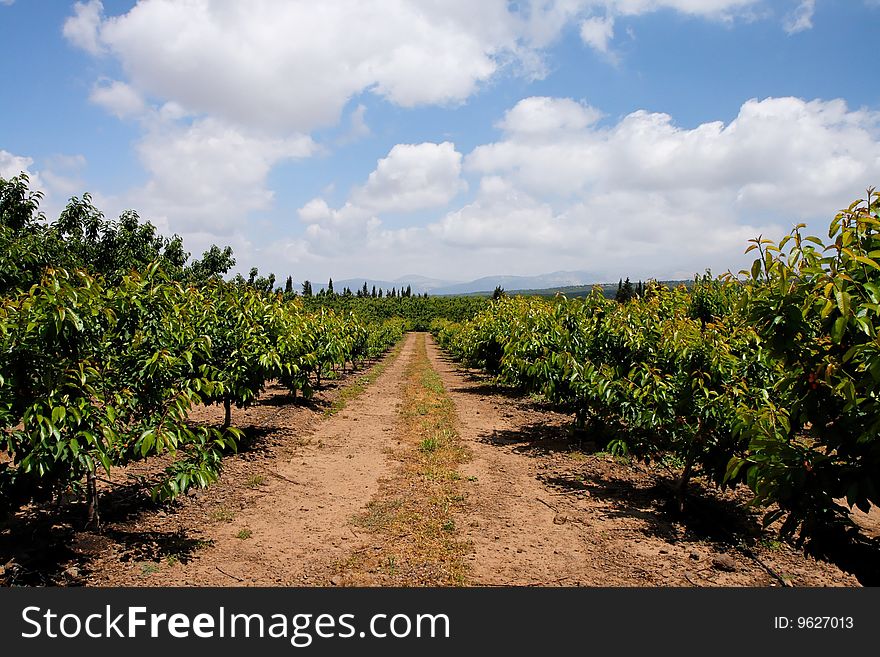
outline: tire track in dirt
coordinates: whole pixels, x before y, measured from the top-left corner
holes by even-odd
[[[150,577],[149,585],[214,585],[277,586],[328,585],[333,564],[362,543],[348,522],[377,492],[380,479],[389,472],[387,449],[393,441],[398,421],[397,407],[405,368],[413,353],[414,337],[411,333],[407,338],[398,356],[370,386],[339,413],[321,422],[306,440],[305,446],[282,454],[269,468],[265,484],[260,487],[261,496],[252,504],[236,511],[230,521],[208,526],[200,535],[212,545],[197,552],[189,562]]]
[[[522,456],[486,442],[497,432],[518,429],[526,418],[514,416],[502,396],[481,394],[479,383],[467,380],[441,353],[432,339],[428,345],[428,355],[458,411],[460,436],[473,452],[473,459],[462,467],[462,474],[472,482],[469,496],[470,514],[460,522],[461,530],[473,545],[468,580],[471,585],[517,585],[595,586],[610,583],[604,575],[594,546],[585,544],[575,523],[556,524],[561,520],[547,491],[529,469]]]
[[[466,375],[441,353],[433,340],[428,340],[428,356],[457,409],[460,437],[474,455],[461,469],[468,482],[468,512],[457,521],[463,537],[474,545],[466,582],[472,585],[539,586],[774,586],[780,583],[765,569],[767,565],[796,586],[859,586],[854,577],[827,563],[816,561],[785,545],[759,551],[759,560],[750,558],[725,544],[696,534],[670,517],[651,491],[658,477],[640,466],[623,466],[606,457],[567,453],[542,436],[563,436],[569,417],[540,408],[517,396],[506,396],[483,386],[485,378]]]

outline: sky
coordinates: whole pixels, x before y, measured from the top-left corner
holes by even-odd
[[[24,172],[45,195],[42,208],[52,220],[70,198],[88,192],[108,218],[132,208],[166,234],[179,234],[195,258],[212,244],[233,246],[239,272],[252,268],[301,281],[355,278],[391,279],[410,274],[460,281],[491,275],[535,275],[562,270],[591,271],[596,280],[688,278],[709,268],[716,273],[745,267],[747,241],[760,234],[777,240],[800,221],[822,236],[834,214],[880,182],[880,87],[877,83],[880,0],[255,0],[92,0],[76,3],[0,0],[0,178]]]

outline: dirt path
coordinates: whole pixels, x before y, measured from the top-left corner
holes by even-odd
[[[313,429],[298,436],[282,427],[268,429],[285,437],[281,450],[247,481],[229,482],[236,475],[225,472],[222,483],[252,489],[249,496],[219,494],[213,487],[204,491],[188,516],[191,523],[182,530],[199,545],[186,559],[172,557],[152,566],[144,561],[132,560],[127,569],[114,572],[110,578],[113,585],[277,586],[327,585],[335,562],[360,545],[349,521],[377,491],[380,478],[388,474],[387,449],[393,443],[398,417],[396,406],[404,368],[412,353],[413,335],[408,337],[398,355],[372,385],[337,414],[318,421]],[[92,584],[106,583],[94,578]]]
[[[400,349],[376,367],[370,384],[361,372],[311,406],[293,402],[282,388],[270,388],[255,407],[234,413],[233,419],[255,442],[226,464],[220,482],[165,509],[143,505],[143,489],[135,489],[133,506],[125,506],[124,471],[107,499],[106,528],[101,534],[76,530],[74,519],[61,523],[44,509],[51,542],[22,544],[11,527],[0,532],[0,557],[6,540],[13,547],[19,575],[36,574],[29,583],[118,586],[487,585],[581,586],[698,586],[859,585],[856,579],[830,563],[815,561],[760,530],[755,517],[742,509],[743,498],[707,490],[695,495],[689,516],[679,518],[665,509],[667,473],[659,468],[622,462],[594,449],[574,450],[566,434],[570,419],[532,400],[490,387],[485,376],[463,371],[441,354],[430,336],[410,333]],[[219,423],[222,411],[215,406],[194,412],[194,420]],[[330,414],[347,392],[351,393],[341,411]],[[737,544],[736,537],[747,537],[750,549]]]
[[[564,433],[569,419],[520,397],[501,394],[486,386],[485,378],[461,372],[430,342],[428,353],[458,411],[460,437],[473,453],[473,459],[461,469],[471,483],[468,512],[459,524],[473,545],[468,581],[473,585],[630,586],[776,586],[786,582],[798,586],[859,585],[856,579],[830,564],[809,559],[788,546],[769,539],[749,551],[736,549],[723,527],[729,513],[732,523],[743,511],[734,501],[709,497],[705,527],[697,520],[677,522],[663,507],[663,492],[657,488],[659,474],[642,466],[619,463],[609,455],[572,451]]]

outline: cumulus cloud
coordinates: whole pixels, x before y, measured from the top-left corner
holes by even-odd
[[[731,123],[709,122],[688,130],[677,126],[670,115],[639,110],[623,118],[616,125],[604,127],[590,126],[562,138],[550,133],[539,139],[510,133],[501,141],[477,147],[465,160],[466,170],[484,175],[504,175],[529,192],[539,196],[588,194],[603,190],[657,190],[668,194],[692,190],[723,191],[742,206],[772,207],[805,216],[874,179],[880,178],[878,160],[865,154],[876,151],[878,114],[865,110],[849,110],[844,101],[805,101],[794,97],[747,101]],[[541,100],[552,116],[556,104]]]
[[[148,134],[137,146],[138,154],[151,179],[145,187],[132,193],[130,197],[150,214],[174,218],[174,228],[193,231],[211,229],[215,234],[232,231],[249,212],[267,209],[271,204],[273,193],[266,185],[266,178],[272,167],[284,160],[307,157],[314,152],[315,144],[309,137],[300,135],[282,138],[246,131],[213,118],[204,118],[184,126],[157,120],[150,125]]]
[[[343,251],[349,253],[355,250],[375,255],[376,248],[383,253],[391,253],[395,246],[410,245],[413,237],[418,238],[425,232],[420,228],[384,229],[380,213],[413,211],[446,206],[466,185],[460,177],[462,156],[449,141],[444,143],[396,144],[386,157],[379,160],[375,169],[364,184],[354,188],[348,201],[338,208],[331,208],[323,198],[312,199],[298,210],[299,219],[307,224],[303,239],[290,242],[285,253],[298,259],[323,258]]]
[[[349,117],[349,127],[347,132],[338,141],[338,143],[347,144],[365,138],[371,135],[371,131],[365,117],[367,108],[364,104],[359,104],[351,113]]]
[[[0,149],[0,178],[8,179],[24,172],[28,177],[30,189],[43,193],[40,205],[41,211],[51,220],[57,217],[70,197],[81,194],[83,190],[83,181],[82,174],[87,165],[86,158],[80,154],[68,154],[56,153],[42,159],[41,166],[37,167],[33,158],[26,156],[16,155],[4,150]]]
[[[439,264],[425,262],[431,236],[424,228],[415,226],[393,229],[384,227],[381,214],[443,209],[467,186],[461,178],[462,156],[450,142],[436,143],[427,142],[419,144],[396,144],[385,157],[380,159],[364,184],[353,189],[348,200],[338,208],[331,208],[323,198],[313,198],[298,210],[299,219],[307,224],[303,237],[272,247],[269,251],[291,263],[317,265],[333,260],[339,266],[338,254],[345,253],[344,271],[333,275],[359,275],[368,270],[374,272],[385,263],[389,268],[383,275],[398,276],[389,267],[399,267],[411,259],[414,266],[421,259],[419,270]]]
[[[31,168],[34,163],[33,159],[29,157],[16,155],[0,148],[0,177],[8,180],[24,172],[30,178],[33,183],[37,175]]]
[[[687,277],[706,268],[739,270],[748,260],[742,253],[749,239],[759,234],[778,238],[803,219],[821,230],[828,218],[880,177],[880,114],[847,107],[846,102],[776,98],[747,100],[733,120],[683,128],[669,115],[638,110],[612,123],[599,120],[600,112],[584,103],[564,98],[524,98],[498,121],[503,134],[497,142],[477,146],[464,158],[462,176],[477,178],[472,197],[455,205],[456,155],[450,144],[398,145],[339,208],[318,197],[299,209],[300,219],[307,224],[303,235],[271,246],[262,253],[297,270],[341,277],[367,274],[392,277],[407,271],[465,279],[496,273],[532,274],[566,269],[589,270],[599,279],[614,280],[621,276]],[[431,210],[409,192],[432,187],[427,171],[442,172],[441,193],[424,195],[438,203],[434,221],[397,228],[383,224],[382,213],[418,207],[423,215]],[[412,167],[422,174],[397,176]]]
[[[812,20],[815,10],[815,0],[802,0],[794,10],[786,16],[783,22],[783,28],[789,34],[793,34],[813,28]]]
[[[511,57],[521,48],[514,18],[499,0],[474,5],[463,0],[441,4],[351,0],[316,5],[311,1],[263,0],[253,3],[143,1],[120,16],[104,17],[100,1],[76,4],[75,13],[65,24],[64,33],[72,43],[94,54],[106,49],[120,61],[132,84],[141,94],[172,100],[194,113],[207,113],[231,122],[302,132],[336,123],[346,102],[355,94],[368,90],[402,106],[462,102],[497,71],[504,53]]]
[[[612,15],[608,17],[593,17],[583,20],[580,25],[580,35],[583,42],[602,53],[608,53],[609,49],[609,44],[614,35],[614,19]]]
[[[476,147],[465,159],[465,171],[482,177],[477,197],[464,207],[451,211],[429,228],[432,236],[446,244],[477,253],[493,248],[519,251],[521,259],[547,265],[582,262],[616,277],[628,271],[666,273],[735,265],[747,239],[761,233],[779,236],[798,220],[822,222],[880,176],[880,113],[849,109],[843,100],[809,101],[790,97],[747,101],[731,123],[711,122],[689,129],[677,126],[671,116],[639,110],[606,127],[585,121],[581,127],[560,133],[551,129],[525,134],[509,129],[500,141]],[[507,114],[516,116],[523,107],[538,115],[545,111],[548,125],[559,126],[559,107],[571,107],[572,100],[539,98],[523,100]]]
[[[115,80],[104,79],[100,81],[93,86],[89,99],[94,103],[104,108],[119,119],[142,115],[147,109],[143,99],[136,90],[126,83]]]
[[[527,266],[532,272],[583,267],[586,259],[617,277],[615,266],[642,267],[654,272],[713,264],[757,232],[777,230],[799,217],[824,216],[878,177],[877,116],[836,102],[772,99],[747,101],[731,123],[712,122],[685,130],[670,116],[641,110],[609,124],[600,111],[576,99],[539,97],[523,99],[499,119],[500,139],[477,147],[464,159],[451,143],[397,144],[338,208],[317,197],[299,209],[303,235],[260,247],[247,238],[253,214],[270,209],[274,200],[268,174],[281,162],[320,151],[309,135],[318,128],[338,125],[354,97],[370,94],[402,107],[460,105],[503,71],[532,78],[544,75],[544,51],[570,26],[577,27],[585,44],[613,60],[614,30],[626,28],[626,18],[665,10],[710,21],[731,21],[766,6],[766,0],[560,0],[513,3],[500,0],[411,3],[403,0],[342,0],[317,4],[307,0],[256,0],[250,3],[141,0],[125,13],[110,16],[98,0],[77,3],[62,31],[71,44],[112,64],[112,77],[97,80],[89,98],[118,118],[136,121],[143,133],[135,148],[149,180],[115,200],[194,240],[229,241],[246,257],[257,252],[277,263],[337,263],[345,252],[345,267],[373,272],[377,266],[420,270],[460,265],[462,277]],[[430,226],[387,227],[383,215],[408,212],[435,218]],[[350,128],[340,143],[369,135],[363,103],[346,116]],[[786,29],[807,29],[816,3],[807,0],[785,20]],[[467,190],[466,177],[475,191],[463,201],[451,206]]]
[[[613,11],[622,15],[637,15],[667,9],[674,10],[684,14],[702,17],[727,19],[733,16],[739,11],[760,4],[761,0],[608,0],[604,2],[600,0],[589,0],[588,4],[606,7]]]
[[[100,0],[78,3],[64,26],[64,35],[73,44],[93,54],[110,53],[121,63],[129,84],[139,96],[174,101],[191,114],[208,114],[232,123],[306,133],[318,127],[336,124],[348,99],[367,91],[403,107],[462,102],[511,61],[529,75],[540,75],[543,68],[541,49],[553,42],[569,22],[580,21],[584,41],[605,52],[613,35],[614,15],[630,16],[666,9],[711,19],[728,16],[755,4],[757,0],[558,0],[546,3],[525,3],[520,10],[504,0],[452,0],[441,3],[415,3],[399,0],[340,0],[317,5],[309,0],[259,0],[248,3],[158,0],[141,0],[125,14],[106,16]],[[606,12],[604,19],[593,16],[600,9]]]
[[[50,203],[54,197],[60,201],[61,198],[68,199],[83,192],[84,182],[82,175],[87,165],[86,158],[80,154],[71,155],[65,154],[55,154],[46,158],[44,167],[41,172],[41,179],[49,193]]]
[[[602,118],[602,113],[594,108],[567,98],[529,97],[518,102],[512,109],[507,111],[497,126],[506,132],[519,137],[557,135],[562,133],[580,131]]]
[[[66,20],[63,26],[63,35],[73,44],[91,54],[96,55],[103,53],[103,46],[100,40],[99,30],[103,20],[103,4],[98,0],[89,0],[89,2],[77,2],[74,6],[74,14]]]
[[[397,144],[392,148],[387,157],[380,159],[375,170],[371,173],[363,186],[354,190],[352,200],[355,204],[375,212],[402,212],[444,206],[466,187],[460,177],[462,157],[451,142],[429,143],[417,144]]]
[[[355,94],[372,93],[400,106],[461,103],[511,60],[531,61],[530,47],[505,1],[424,3],[348,0],[317,5],[311,1],[259,0],[252,3],[143,0],[121,15],[108,16],[99,0],[77,3],[62,32],[73,46],[118,62],[124,75],[97,81],[89,98],[118,118],[137,119],[143,132],[136,149],[150,180],[124,196],[150,216],[166,217],[175,231],[202,230],[208,223],[227,231],[245,225],[251,212],[268,209],[273,197],[267,181],[271,168],[288,157],[305,157],[319,149],[306,135],[319,127],[337,125],[343,108]],[[394,171],[408,151],[401,148],[357,195],[361,204],[382,209],[409,208],[447,198],[441,178],[445,165],[460,168],[461,155],[451,161],[426,161],[419,166],[439,168]],[[350,115],[350,129],[343,142],[366,137],[365,105],[358,105]],[[421,175],[430,176],[434,184],[423,190],[408,189]]]

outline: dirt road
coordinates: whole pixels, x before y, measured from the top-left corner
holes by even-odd
[[[235,414],[234,422],[259,439],[256,447],[230,459],[220,483],[166,509],[137,506],[105,515],[109,522],[102,534],[67,530],[54,584],[158,586],[162,585],[227,586],[376,585],[705,586],[858,585],[856,578],[833,565],[804,557],[800,552],[761,533],[755,521],[732,496],[703,491],[689,517],[675,517],[665,508],[667,472],[621,461],[594,449],[574,450],[566,436],[568,418],[529,399],[492,388],[482,376],[463,371],[444,357],[428,335],[410,333],[401,348],[379,365],[382,372],[339,412],[327,414],[327,406],[292,403],[282,390],[271,389],[259,406]],[[220,410],[202,409],[195,419],[215,421]]]

